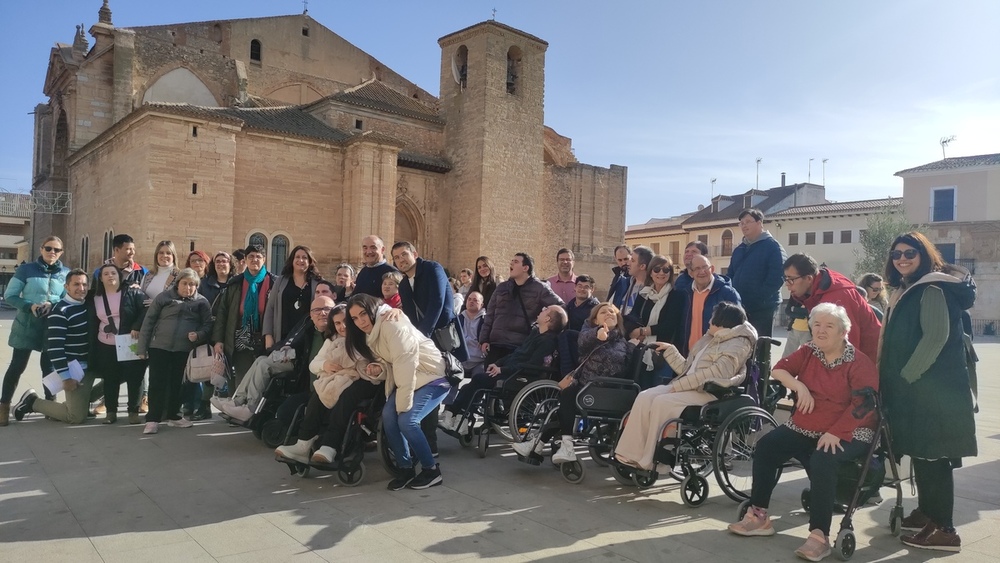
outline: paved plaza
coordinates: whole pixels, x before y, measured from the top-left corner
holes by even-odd
[[[141,425],[102,426],[98,418],[78,427],[55,423],[35,415],[0,430],[0,561],[181,561],[455,561],[459,560],[647,562],[790,561],[807,534],[807,517],[799,505],[799,494],[807,482],[803,471],[786,472],[771,504],[778,535],[772,538],[738,538],[721,531],[736,516],[736,507],[711,479],[711,497],[697,510],[683,506],[677,484],[667,478],[643,493],[615,482],[608,470],[586,461],[587,476],[581,485],[569,485],[547,461],[540,468],[518,463],[508,445],[493,446],[484,460],[442,433],[440,444],[444,485],[423,491],[386,492],[387,475],[374,454],[367,455],[367,474],[359,487],[342,487],[332,475],[292,476],[250,432],[229,426],[216,417],[187,429],[162,428],[157,436],[143,437]],[[956,522],[965,545],[961,555],[909,550],[888,533],[889,501],[860,511],[854,520],[859,545],[854,561],[924,561],[940,557],[952,561],[997,561],[1000,548],[1000,420],[994,407],[1000,394],[994,368],[1000,360],[1000,343],[979,343],[982,400],[986,407],[977,417],[980,455],[956,473]],[[36,354],[15,398],[27,387],[40,385]],[[11,321],[9,312],[0,323],[0,339],[5,344]],[[2,345],[0,367],[6,368],[11,351]],[[906,486],[907,510],[916,506]]]

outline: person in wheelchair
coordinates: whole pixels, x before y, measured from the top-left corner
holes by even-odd
[[[797,458],[805,466],[810,482],[810,536],[795,554],[810,561],[819,561],[831,553],[829,536],[835,500],[838,466],[865,454],[875,436],[877,417],[875,411],[859,412],[865,388],[877,391],[879,383],[878,373],[872,360],[858,351],[847,339],[851,324],[845,308],[832,303],[822,303],[811,309],[809,319],[813,339],[776,364],[771,376],[797,395],[796,407],[789,421],[762,437],[757,444],[753,459],[753,478],[749,506],[743,519],[728,526],[730,532],[743,536],[769,536],[775,533],[767,512],[772,491],[777,484],[780,468],[791,458]]]
[[[465,411],[469,409],[471,402],[477,391],[493,388],[498,381],[505,380],[520,370],[544,367],[546,358],[551,356],[556,351],[559,335],[568,323],[567,313],[563,307],[558,305],[551,305],[542,309],[537,318],[534,326],[527,339],[510,354],[501,358],[487,367],[485,372],[473,376],[471,380],[462,387],[452,404],[447,406],[440,425],[443,429],[464,434],[468,431],[468,419],[462,416]]]
[[[332,464],[336,456],[336,448],[342,444],[351,414],[362,401],[375,398],[384,394],[385,373],[374,376],[368,372],[369,361],[355,353],[357,360],[352,359],[346,347],[346,323],[347,309],[345,304],[338,304],[330,311],[327,329],[323,332],[326,339],[318,353],[309,366],[311,372],[316,376],[305,412],[298,430],[298,438],[295,444],[278,446],[275,451],[276,457],[307,463]],[[310,458],[310,452],[318,439],[320,446]]]
[[[584,358],[579,366],[559,381],[560,390],[558,415],[559,425],[543,429],[540,436],[513,445],[513,450],[524,459],[534,454],[540,456],[543,446],[557,434],[561,435],[560,448],[551,456],[554,464],[571,463],[577,460],[572,439],[578,411],[576,402],[577,394],[589,382],[598,377],[616,377],[622,370],[635,347],[628,340],[621,311],[608,301],[593,308],[586,327],[579,334],[579,357]]]
[[[703,389],[708,382],[724,387],[739,385],[746,376],[746,363],[754,352],[757,334],[740,305],[724,301],[717,304],[713,309],[708,331],[696,342],[686,360],[672,343],[656,342],[656,351],[678,375],[668,384],[648,389],[638,394],[614,451],[615,458],[620,463],[645,470],[653,469],[655,465],[654,456],[662,434],[663,425],[669,420],[679,418],[687,406],[707,404],[717,398]]]

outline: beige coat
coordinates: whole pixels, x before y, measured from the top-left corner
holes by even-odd
[[[686,359],[672,346],[665,350],[664,358],[678,376],[669,383],[677,391],[701,390],[709,380],[723,387],[739,385],[746,376],[746,362],[753,354],[758,334],[748,321],[729,329],[720,329],[714,336],[707,333],[697,341]],[[698,356],[699,352],[707,347],[692,370],[691,364]]]
[[[375,385],[385,380],[384,372],[377,377],[371,377],[367,375],[366,368],[369,362],[358,354],[358,360],[352,360],[347,352],[344,339],[338,336],[325,341],[316,356],[309,364],[310,371],[318,377],[313,384],[317,394],[325,407],[331,408],[335,405],[343,390],[359,379],[363,379]],[[324,365],[327,361],[335,363],[343,367],[341,371],[329,372],[324,369]]]
[[[396,413],[408,412],[413,407],[413,395],[415,390],[444,377],[444,360],[432,340],[421,333],[404,317],[399,320],[390,322],[382,318],[383,313],[389,310],[388,306],[383,305],[378,310],[372,332],[367,335],[366,341],[386,376],[386,397],[396,390]]]

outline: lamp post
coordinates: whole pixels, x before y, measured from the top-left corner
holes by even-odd
[[[762,160],[762,157],[757,157],[756,160],[756,180],[755,189],[759,191],[759,167]]]
[[[807,178],[807,182],[811,184],[811,164],[814,159],[815,158],[811,158],[808,161]]]
[[[714,198],[714,187],[716,183],[717,179],[718,178],[711,178],[710,183],[711,181],[711,196],[713,200]]]
[[[823,158],[822,161],[822,169],[823,183],[824,187],[826,185],[825,178],[825,165],[829,159],[827,158]]]

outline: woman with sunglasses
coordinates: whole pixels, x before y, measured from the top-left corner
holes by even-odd
[[[865,290],[868,304],[874,308],[877,308],[880,313],[884,314],[888,306],[886,285],[882,276],[875,273],[867,273],[862,276],[859,282],[859,286]]]
[[[962,465],[962,458],[977,455],[973,400],[967,363],[965,339],[962,322],[963,312],[973,306],[976,297],[975,284],[966,271],[945,264],[938,250],[923,234],[914,231],[896,237],[886,264],[885,280],[893,289],[886,314],[879,358],[880,387],[892,435],[894,454],[911,456],[917,494],[917,509],[903,519],[901,527],[914,533],[900,537],[903,543],[916,548],[956,552],[961,549],[961,541],[954,527],[954,490],[953,469]]]
[[[44,318],[49,312],[52,306],[60,301],[65,293],[66,274],[70,271],[59,260],[64,248],[61,239],[52,235],[42,242],[40,256],[33,262],[20,265],[11,278],[4,293],[4,301],[18,310],[11,327],[8,343],[12,350],[11,361],[3,379],[0,401],[0,426],[8,426],[10,402],[19,382],[20,377],[26,368],[32,351],[41,351],[40,364],[43,377],[51,371],[47,357],[43,351],[45,324]],[[46,396],[50,396],[47,389]]]
[[[648,264],[646,284],[639,292],[631,309],[625,319],[625,329],[630,339],[648,344],[659,342],[671,343],[683,349],[684,317],[686,302],[684,292],[673,290],[674,274],[673,264],[667,256],[655,255]],[[652,353],[647,350],[644,361],[648,369],[639,384],[643,390],[666,382],[674,373],[666,363],[660,366],[654,366]]]
[[[88,368],[95,370],[102,378],[105,397],[106,416],[104,424],[114,424],[117,420],[119,392],[122,381],[126,382],[128,399],[127,408],[129,424],[140,424],[139,405],[142,380],[146,363],[138,360],[120,362],[117,355],[116,336],[129,334],[137,339],[145,316],[144,295],[140,290],[121,286],[120,272],[112,263],[99,267],[94,283],[95,291],[90,308],[89,321],[90,350]]]

